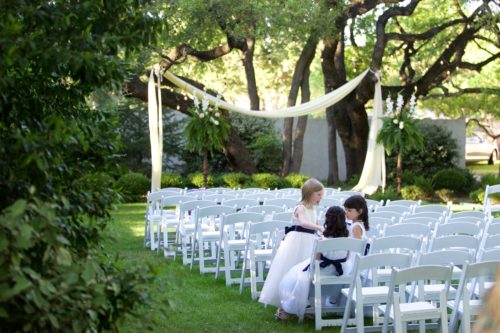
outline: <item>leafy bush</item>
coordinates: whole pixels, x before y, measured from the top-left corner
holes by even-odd
[[[453,200],[454,194],[455,194],[454,191],[446,188],[443,188],[436,191],[436,195],[445,203],[446,203]]]
[[[307,180],[311,177],[309,177],[305,175],[292,173],[293,174],[288,174],[285,178],[289,183],[291,188],[292,187],[297,188],[301,188],[306,180]]]
[[[277,173],[280,171],[282,159],[282,144],[280,139],[275,133],[271,133],[266,135],[258,137],[255,141],[251,143],[248,147],[254,161],[255,161],[257,168],[260,172]]]
[[[223,185],[232,188],[243,188],[245,184],[250,178],[249,176],[242,173],[226,173],[221,177],[225,185]]]
[[[199,173],[195,173],[187,175],[189,185],[193,186],[196,188],[204,188],[203,175],[201,172],[197,172]],[[212,175],[208,175],[207,182],[207,186],[210,187],[214,187],[215,185],[215,177]]]
[[[419,176],[418,176],[414,178],[414,185],[418,187],[422,192],[423,196],[424,195],[421,199],[433,197],[432,196],[434,193],[434,189],[433,184],[431,179],[426,178]]]
[[[122,196],[124,202],[136,202],[143,201],[147,193],[150,188],[150,181],[145,175],[138,173],[132,172],[126,174],[119,178],[115,184],[115,188]]]
[[[427,197],[427,196],[426,192],[416,185],[409,185],[407,186],[403,186],[401,189],[401,195],[403,199],[410,200],[420,200]]]
[[[257,187],[274,189],[280,187],[281,181],[280,182],[280,177],[276,175],[268,173],[259,173],[257,174],[253,174],[251,177],[252,183],[254,183]]]
[[[471,178],[466,170],[455,168],[449,168],[441,170],[434,175],[432,179],[434,189],[438,190],[443,189],[448,189],[453,191],[456,193],[468,193],[472,186],[473,178]]]
[[[396,188],[391,186],[388,186],[383,193],[382,189],[378,189],[375,193],[367,197],[370,199],[376,200],[378,201],[383,200],[385,201],[389,199],[390,200],[396,200],[400,199],[400,197],[397,192]]]
[[[486,185],[493,185],[500,184],[500,176],[493,174],[486,174],[481,177],[481,181],[477,185],[477,189],[471,192],[469,196],[474,202],[482,204],[484,203],[484,198]],[[491,196],[495,204],[500,203],[500,193],[496,193]]]
[[[183,188],[185,185],[185,181],[183,177],[181,175],[169,173],[162,173],[161,180],[161,188],[174,187],[178,187]]]
[[[419,121],[418,125],[424,138],[424,145],[425,149],[421,151],[412,149],[405,153],[403,159],[403,169],[407,172],[403,176],[403,182],[406,184],[413,184],[411,178],[411,174],[420,176],[430,178],[441,169],[450,168],[454,166],[454,162],[458,156],[457,144],[450,131],[440,126]],[[394,153],[386,159],[387,171],[387,180],[395,180],[396,164],[396,157]],[[409,180],[404,177],[409,175]]]

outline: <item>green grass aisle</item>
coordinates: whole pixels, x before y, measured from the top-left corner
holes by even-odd
[[[196,265],[191,272],[188,266],[183,266],[179,255],[175,261],[171,258],[167,259],[143,247],[144,218],[145,204],[122,204],[112,214],[113,220],[106,231],[113,239],[104,244],[107,253],[120,255],[123,266],[151,265],[157,272],[157,277],[147,286],[151,297],[151,302],[140,310],[142,318],[128,317],[121,325],[122,332],[220,332],[293,332],[314,332],[314,320],[307,320],[300,325],[295,319],[285,322],[276,321],[273,316],[275,308],[271,307],[265,308],[261,303],[251,300],[249,287],[240,295],[238,286],[226,287],[222,277],[216,282],[213,274],[201,275]],[[339,328],[324,328],[328,332],[338,332]],[[150,328],[142,326],[145,322]]]

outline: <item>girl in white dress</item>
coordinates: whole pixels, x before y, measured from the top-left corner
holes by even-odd
[[[368,210],[366,200],[362,196],[358,195],[353,195],[345,200],[344,205],[345,210],[346,214],[346,219],[352,221],[350,232],[350,237],[351,237],[363,240],[367,240],[366,231],[369,231]],[[366,255],[369,248],[368,246],[365,252]]]
[[[260,295],[259,302],[272,305],[278,308],[276,315],[277,318],[285,317],[286,313],[282,311],[280,304],[279,289],[280,282],[285,274],[295,265],[300,262],[310,258],[313,249],[316,232],[322,233],[324,229],[318,222],[316,208],[322,199],[324,191],[324,187],[318,180],[311,178],[306,181],[302,188],[302,198],[294,210],[294,218],[293,225],[286,230],[286,234],[277,251],[271,265]]]
[[[308,302],[310,285],[309,272],[310,257],[291,268],[281,281],[279,290],[282,310],[288,313],[294,314],[299,317],[299,321],[303,320],[304,315]],[[338,275],[349,274],[352,268],[348,251],[330,251],[325,253],[317,253],[316,258],[321,260],[320,266],[324,274],[340,276]],[[350,234],[347,228],[344,209],[338,206],[333,206],[328,209],[325,215],[325,222],[324,226],[323,237],[328,238],[346,237]],[[280,316],[279,319],[286,319],[286,316]]]

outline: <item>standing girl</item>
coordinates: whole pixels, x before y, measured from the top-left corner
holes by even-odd
[[[270,304],[278,307],[277,314],[278,318],[283,312],[280,307],[279,288],[280,282],[285,274],[296,264],[306,259],[310,258],[313,249],[316,232],[322,233],[324,228],[318,224],[316,209],[322,198],[324,191],[324,187],[318,180],[311,178],[305,182],[302,188],[302,198],[294,210],[293,226],[287,228],[285,238],[281,243],[273,260],[260,295],[259,302],[266,304]]]

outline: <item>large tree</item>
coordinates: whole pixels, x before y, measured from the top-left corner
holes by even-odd
[[[310,72],[317,44],[321,49],[321,67],[324,92],[332,91],[366,68],[383,72],[383,96],[402,94],[407,101],[413,92],[421,101],[428,96],[453,97],[455,92],[470,93],[492,93],[498,102],[498,89],[486,89],[492,85],[498,87],[498,79],[478,80],[483,69],[498,65],[498,6],[492,0],[474,1],[449,0],[438,2],[430,0],[417,0],[312,1],[306,5],[301,1],[266,2],[258,1],[233,2],[229,1],[208,2],[192,0],[179,2],[170,2],[164,8],[167,20],[177,29],[164,44],[158,46],[155,62],[161,62],[164,68],[173,70],[192,80],[197,78],[213,87],[224,87],[220,81],[225,81],[225,95],[229,97],[242,92],[242,85],[246,87],[250,107],[257,110],[266,99],[262,88],[281,90],[288,85],[288,101],[283,106],[294,105],[301,90],[301,103],[309,99]],[[342,101],[327,109],[329,152],[329,184],[338,181],[335,139],[338,132],[345,152],[348,177],[361,172],[366,152],[368,132],[367,108],[373,95],[375,75],[368,75],[359,87]],[[283,138],[284,152],[282,172],[285,174],[300,169],[302,140],[306,122],[303,117],[295,127],[292,120],[285,121]],[[236,133],[232,131],[224,151],[234,168],[246,172],[254,172],[255,168]],[[179,91],[165,89],[163,101],[167,105],[184,113],[191,104]],[[131,83],[126,86],[131,96],[144,97],[144,93]],[[241,71],[233,58],[236,53],[240,62]],[[465,89],[466,85],[474,82],[476,86]]]

